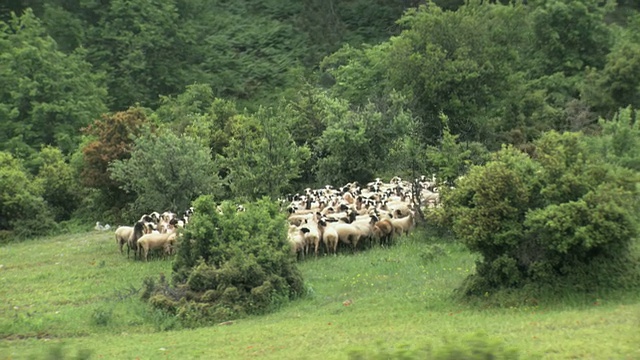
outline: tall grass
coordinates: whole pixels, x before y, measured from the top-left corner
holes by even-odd
[[[283,306],[273,314],[242,319],[230,319],[231,325],[182,330],[175,319],[150,309],[137,298],[144,277],[170,272],[170,261],[134,261],[119,253],[112,233],[91,233],[54,237],[0,246],[0,298],[5,300],[0,311],[0,359],[45,358],[60,351],[70,357],[89,354],[92,358],[189,359],[205,358],[328,359],[346,359],[351,354],[365,355],[401,353],[406,350],[428,347],[439,348],[469,334],[480,332],[517,350],[523,358],[567,359],[572,358],[603,359],[640,359],[640,299],[632,293],[563,294],[553,300],[539,299],[534,303],[514,301],[501,307],[456,301],[452,292],[474,268],[474,257],[459,245],[428,239],[421,231],[390,248],[377,248],[355,254],[308,259],[300,263],[307,287],[307,296]]]

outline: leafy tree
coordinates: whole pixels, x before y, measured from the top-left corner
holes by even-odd
[[[218,212],[216,204],[211,196],[202,196],[194,202],[195,213],[181,240],[176,259],[173,265],[173,284],[155,284],[145,291],[145,296],[152,305],[176,315],[187,326],[202,325],[244,316],[248,314],[264,313],[273,310],[283,303],[302,295],[304,288],[301,274],[296,265],[287,240],[285,220],[276,203],[265,198],[247,205],[245,212],[237,212],[234,205],[228,202],[221,204],[222,211]]]
[[[82,174],[83,181],[86,186],[102,189],[116,188],[118,184],[108,177],[108,165],[115,160],[123,160],[129,158],[133,148],[134,139],[141,135],[147,122],[147,116],[142,108],[131,108],[126,111],[116,113],[112,115],[103,115],[100,120],[96,120],[84,130],[86,134],[96,138],[83,147],[84,161],[84,168]]]
[[[614,45],[606,57],[606,63],[602,69],[594,68],[588,71],[585,82],[582,88],[582,94],[586,101],[604,117],[609,117],[619,108],[631,106],[637,109],[640,105],[640,52],[640,15],[636,15],[630,19],[628,24],[625,28],[617,29]]]
[[[8,152],[0,151],[0,231],[13,231],[15,237],[27,237],[45,234],[55,226],[47,205],[41,195],[44,191],[40,184],[34,181],[30,175],[23,167],[21,160],[15,158]]]
[[[3,65],[0,69],[0,81],[3,85],[0,92],[0,147],[24,158],[42,145],[51,145],[60,148],[65,155],[71,153],[78,145],[80,141],[78,130],[106,110],[104,103],[106,91],[101,85],[102,77],[93,72],[90,64],[84,60],[85,54],[80,50],[68,55],[59,51],[54,40],[46,34],[40,22],[28,9],[21,17],[13,15],[10,21],[0,23],[0,52]]]
[[[390,147],[399,139],[407,135],[411,127],[412,121],[411,114],[404,109],[404,99],[396,94],[391,94],[390,104],[378,104],[370,103],[358,109],[351,110],[345,101],[334,100],[331,110],[331,116],[325,117],[326,129],[318,140],[317,150],[319,154],[317,175],[320,182],[327,184],[342,184],[352,181],[363,183],[370,181],[377,174],[386,172],[394,166],[388,163]]]
[[[203,144],[211,148],[213,156],[223,153],[223,149],[228,146],[231,133],[231,125],[235,116],[239,114],[235,102],[214,97],[212,87],[207,84],[195,84],[187,87],[185,92],[175,97],[169,96],[161,96],[161,106],[154,112],[153,117],[160,123],[165,123],[179,133],[183,133],[200,140]]]
[[[360,50],[346,47],[324,60],[323,67],[334,80],[331,90],[335,96],[344,97],[357,104],[367,101],[377,102],[381,95],[396,90],[403,94],[408,101],[408,108],[419,121],[416,129],[423,143],[435,145],[442,133],[442,124],[438,116],[442,111],[450,117],[449,128],[452,134],[460,135],[461,141],[478,141],[493,146],[495,129],[501,124],[503,114],[495,110],[504,108],[503,99],[525,79],[518,72],[522,59],[517,46],[527,43],[527,32],[521,30],[526,8],[522,5],[507,6],[472,2],[455,11],[444,11],[432,3],[408,10],[398,22],[404,30],[397,36],[382,44]]]
[[[49,146],[41,149],[38,155],[38,160],[40,164],[35,181],[43,190],[43,198],[52,210],[56,222],[64,220],[69,220],[71,216],[80,204],[83,192],[76,173],[72,166],[67,162],[60,149]]]
[[[101,17],[101,26],[93,28],[93,32],[89,34],[91,43],[90,53],[91,61],[101,69],[110,74],[107,80],[109,89],[110,109],[122,110],[136,103],[152,107],[156,105],[158,95],[175,93],[185,83],[176,78],[174,68],[180,68],[180,62],[183,58],[180,53],[184,50],[184,44],[179,36],[179,15],[174,1],[151,2],[145,1],[114,0],[109,2]]]
[[[107,168],[113,161],[129,159],[134,146],[134,139],[142,134],[148,121],[147,116],[142,108],[131,108],[126,111],[103,115],[100,119],[95,121],[84,130],[88,137],[82,149],[82,161],[78,161],[80,170],[81,181],[84,186],[98,190],[93,194],[97,197],[91,199],[89,206],[99,205],[94,211],[101,217],[106,216],[105,221],[124,220],[119,218],[122,208],[128,203],[133,201],[132,194],[128,194],[120,188],[122,184],[111,178]]]
[[[296,179],[300,174],[300,166],[309,158],[310,152],[306,146],[297,146],[294,141],[289,131],[289,119],[281,117],[274,108],[261,108],[254,114],[240,117],[233,124],[229,144],[224,150],[224,164],[229,170],[228,179],[232,192],[235,196],[256,199],[266,195],[275,199],[287,190],[291,180]]]
[[[388,64],[387,59],[391,46],[389,41],[375,46],[365,45],[354,47],[347,44],[335,52],[324,58],[320,65],[320,69],[325,74],[322,79],[326,82],[333,96],[345,99],[354,104],[363,105],[376,99],[383,98],[390,85],[387,85]]]
[[[198,196],[208,194],[215,194],[220,186],[220,181],[217,176],[217,166],[211,158],[210,150],[200,144],[191,137],[183,136],[178,136],[168,130],[159,134],[145,134],[135,140],[135,145],[130,158],[122,160],[114,160],[108,168],[112,179],[121,184],[123,190],[136,195],[133,208],[137,213],[152,211],[181,211],[188,208]]]
[[[595,0],[568,1],[564,0],[558,1],[541,0],[534,2],[535,8],[532,14],[532,26],[535,37],[533,47],[536,53],[536,63],[541,71],[540,75],[560,72],[569,77],[579,73],[588,66],[598,68],[602,68],[611,43],[611,34],[603,18],[616,6],[613,2],[603,2]]]
[[[479,143],[465,143],[463,144],[458,142],[458,135],[451,134],[447,125],[448,119],[443,113],[441,116],[443,123],[443,134],[442,138],[437,146],[427,146],[426,153],[426,160],[433,168],[437,178],[447,182],[449,184],[453,185],[457,178],[465,174],[471,165],[482,165],[488,158],[489,153],[483,145]]]
[[[210,108],[215,99],[211,86],[207,84],[194,84],[186,87],[184,92],[176,96],[160,96],[160,105],[153,114],[153,118],[157,119],[158,122],[168,124],[178,133],[184,132],[185,128],[193,123],[196,117],[207,116]]]
[[[600,118],[598,122],[601,128],[600,136],[594,136],[589,138],[587,143],[591,151],[599,155],[604,161],[637,171],[640,171],[640,123],[638,120],[638,113],[630,107],[626,107],[615,114],[611,120],[607,120]]]
[[[451,192],[445,193],[442,212],[449,221],[455,234],[472,250],[479,253],[481,258],[477,263],[477,273],[469,278],[464,289],[467,293],[480,294],[494,288],[519,287],[529,283],[548,284],[568,284],[581,287],[622,285],[626,280],[622,276],[628,269],[629,244],[638,233],[637,222],[638,174],[602,160],[586,148],[584,136],[574,133],[559,134],[551,131],[535,142],[536,148],[532,158],[512,147],[503,148],[487,165],[473,167]]]
[[[307,34],[310,51],[306,59],[306,64],[314,66],[325,56],[334,52],[343,44],[358,46],[364,43],[374,44],[385,40],[397,33],[398,28],[395,22],[408,7],[416,6],[419,1],[385,0],[366,1],[362,0],[334,1],[311,0],[304,2],[298,14],[300,27]]]

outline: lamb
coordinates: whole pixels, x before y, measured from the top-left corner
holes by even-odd
[[[158,233],[159,234],[146,234],[141,237],[137,240],[137,246],[140,253],[140,258],[144,252],[144,260],[147,261],[149,251],[155,249],[163,249],[166,253],[171,251],[172,245],[176,240],[177,233],[166,233],[162,234]]]

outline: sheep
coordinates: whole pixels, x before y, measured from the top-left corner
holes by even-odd
[[[351,224],[353,226],[357,229],[359,235],[356,239],[354,236],[355,242],[353,243],[354,251],[360,239],[370,239],[370,240],[374,238],[374,227],[378,220],[377,215],[370,215],[366,217],[368,218],[359,219]]]
[[[378,239],[380,245],[390,244],[392,240],[392,236],[394,232],[394,228],[389,219],[382,219],[374,224],[374,237]]]
[[[288,222],[293,225],[299,226],[300,225],[306,220],[311,219],[314,215],[314,213],[310,211],[306,211],[308,212],[298,214],[298,213],[290,215],[288,218]]]
[[[335,228],[327,222],[326,218],[321,218],[318,222],[319,229],[321,233],[321,237],[326,247],[327,253],[333,253],[335,256],[337,252],[337,247],[339,239],[338,234]]]
[[[397,201],[390,202],[392,201],[390,201],[385,203],[379,208],[382,210],[387,210],[391,213],[392,213],[398,217],[403,217],[408,216],[411,211],[410,205],[405,202]]]
[[[129,257],[129,253],[132,248],[134,251],[134,259],[136,258],[138,250],[138,244],[137,246],[138,239],[142,237],[142,236],[151,232],[149,228],[145,222],[138,221],[134,226],[132,231],[128,239],[127,244],[128,247],[127,252],[127,257]]]
[[[148,262],[148,254],[150,250],[157,249],[163,249],[166,254],[167,249],[171,249],[171,244],[176,241],[177,233],[166,233],[162,234],[158,233],[159,234],[146,234],[141,237],[137,240],[137,246],[141,258],[144,252],[144,260]]]
[[[390,221],[394,229],[394,233],[399,235],[408,234],[412,230],[415,225],[414,216],[413,212],[410,212],[408,216],[401,218],[391,218]]]
[[[111,226],[108,224],[104,225],[104,226],[99,223],[101,222],[96,222],[94,229],[98,231],[107,231],[111,229]]]
[[[299,228],[304,232],[304,236],[306,248],[306,253],[310,252],[310,248],[313,244],[314,248],[314,251],[316,258],[318,255],[320,239],[320,232],[317,221],[313,218],[307,221]]]
[[[339,222],[337,223],[332,223],[328,224],[328,228],[334,228],[338,236],[338,240],[346,244],[351,244],[354,252],[355,252],[358,242],[362,234],[360,229],[352,224]]]
[[[130,226],[120,226],[116,229],[115,234],[116,244],[119,245],[119,249],[121,254],[123,253],[123,248],[124,244],[126,244],[129,238],[130,238],[134,228]]]
[[[288,240],[291,245],[292,253],[297,256],[304,258],[305,239],[304,238],[305,230],[303,230],[294,225],[290,225],[288,231]]]
[[[290,202],[288,223],[297,226],[297,233],[302,228],[308,230],[302,235],[305,240],[302,254],[310,253],[313,245],[317,256],[319,242],[324,242],[328,253],[336,253],[337,247],[340,243],[348,244],[356,251],[364,238],[383,245],[390,243],[396,235],[408,234],[415,226],[416,206],[421,206],[413,203],[413,196],[426,195],[430,203],[438,202],[439,194],[426,190],[422,185],[428,185],[424,176],[411,182],[396,176],[387,183],[378,178],[362,187],[356,183],[350,183],[335,189],[330,186],[315,190],[308,188],[302,193],[286,196]],[[313,224],[317,227],[319,235],[317,240],[314,229]]]

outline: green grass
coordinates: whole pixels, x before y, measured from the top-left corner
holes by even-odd
[[[93,359],[189,359],[193,358],[330,359],[347,359],[349,351],[383,349],[387,351],[404,347],[440,346],[446,341],[455,342],[461,335],[482,332],[519,350],[523,358],[566,359],[640,359],[640,300],[636,294],[596,295],[564,295],[552,301],[540,300],[537,306],[487,307],[460,303],[452,299],[452,292],[474,268],[474,258],[460,245],[440,244],[441,252],[429,251],[420,234],[404,239],[395,247],[305,261],[300,264],[310,296],[295,301],[269,315],[234,320],[232,325],[190,329],[160,331],[166,329],[178,329],[173,319],[151,310],[138,300],[137,290],[145,277],[162,273],[170,275],[170,261],[138,262],[118,253],[112,233],[87,233],[41,239],[0,246],[0,352],[0,359],[50,358],[52,354],[62,353],[69,357],[91,354]]]

